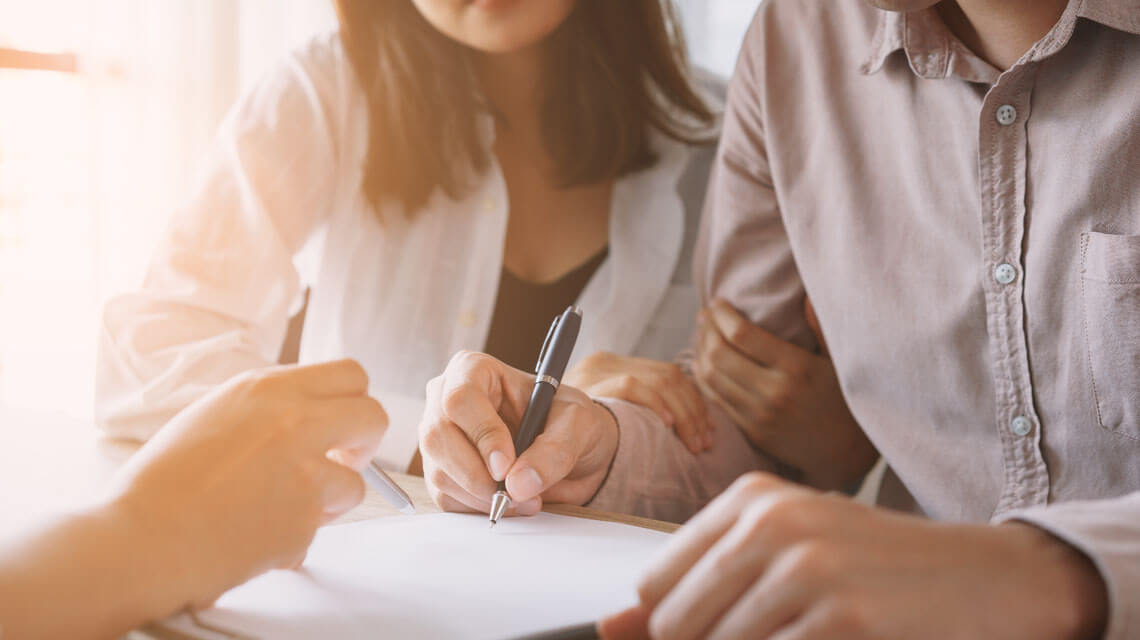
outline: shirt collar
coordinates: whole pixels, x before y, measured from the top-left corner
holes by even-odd
[[[901,49],[905,54],[910,68],[917,75],[924,78],[939,78],[958,77],[967,81],[993,84],[1001,72],[971,52],[951,34],[933,7],[925,10],[904,13],[879,10],[880,16],[872,42],[871,52],[861,67],[864,74],[873,74],[881,69],[890,55]],[[1140,0],[1071,0],[1056,26],[1029,51],[1023,61],[1039,60],[1054,54],[1068,43],[1079,19],[1084,18],[1124,32],[1140,35]]]

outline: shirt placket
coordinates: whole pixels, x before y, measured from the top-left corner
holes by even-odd
[[[979,171],[983,240],[983,286],[986,304],[988,337],[993,365],[996,403],[996,425],[1001,445],[1005,478],[996,513],[1048,503],[1049,477],[1041,448],[1042,426],[1034,406],[1032,382],[1029,366],[1025,317],[1023,244],[1026,218],[1027,125],[1030,114],[1035,65],[1030,64],[1016,67],[1002,75],[984,99],[979,129]]]

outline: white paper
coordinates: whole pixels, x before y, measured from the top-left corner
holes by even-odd
[[[201,623],[237,634],[259,638],[401,638],[509,638],[593,621],[636,604],[636,583],[668,535],[636,527],[542,513],[534,518],[505,518],[491,531],[485,515],[444,514],[386,518],[326,528],[318,532],[302,571],[273,571],[225,594],[212,609],[197,615]]]

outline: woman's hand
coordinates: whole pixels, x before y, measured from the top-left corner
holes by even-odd
[[[595,495],[605,478],[615,456],[618,443],[618,427],[612,415],[584,393],[568,384],[561,384],[554,398],[545,429],[527,450],[516,456],[512,434],[518,428],[534,386],[535,376],[509,367],[489,355],[462,351],[453,357],[443,374],[428,383],[426,407],[419,431],[425,478],[431,498],[444,510],[488,513],[498,481],[504,481],[513,503],[506,515],[535,515],[544,502],[582,505]]]
[[[819,488],[832,490],[845,488],[867,474],[879,455],[847,408],[836,375],[809,301],[804,310],[824,349],[823,355],[817,355],[780,339],[752,323],[725,301],[717,299],[709,308],[702,310],[698,325],[697,353],[694,367],[697,381],[707,398],[721,408],[741,429],[755,446],[803,472],[808,483]]]
[[[628,401],[651,409],[671,428],[694,454],[707,449],[712,445],[711,427],[703,398],[692,380],[676,364],[648,359],[622,356],[606,352],[598,352],[588,357],[566,374],[564,382],[594,397],[610,397]]]

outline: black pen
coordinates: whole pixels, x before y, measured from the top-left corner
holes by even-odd
[[[536,370],[535,385],[514,441],[516,456],[521,456],[544,430],[552,403],[568,364],[580,330],[583,312],[577,307],[570,307],[553,321],[540,352]],[[490,527],[495,526],[512,501],[506,492],[505,479],[500,481],[493,497],[490,513]]]

